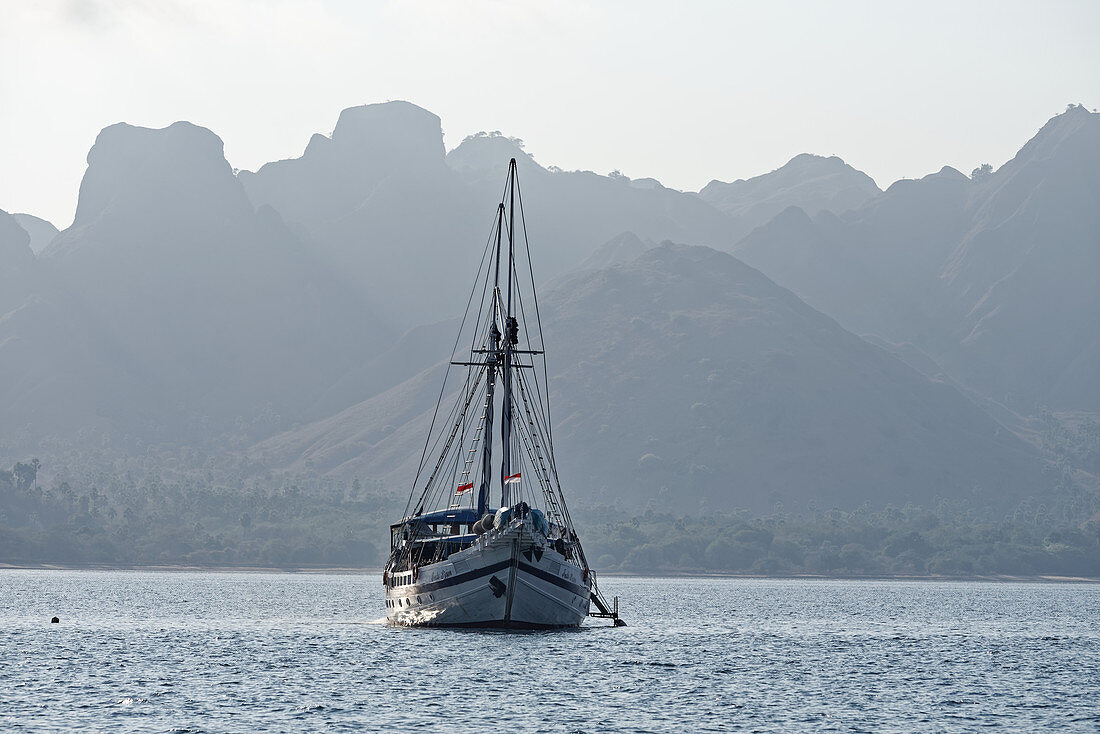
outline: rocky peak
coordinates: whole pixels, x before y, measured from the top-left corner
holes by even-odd
[[[498,132],[490,133],[480,132],[466,138],[461,144],[449,152],[446,157],[447,166],[458,172],[481,174],[498,174],[502,177],[511,159],[516,158],[520,171],[520,175],[532,170],[543,170],[523,148],[523,143],[520,139],[504,136]]]
[[[208,129],[185,122],[177,122],[165,128],[153,129],[118,123],[102,130],[88,155],[88,167],[81,184],[77,209],[72,229],[101,225],[110,227],[112,221],[142,222],[155,229],[182,227],[190,228],[204,221],[235,219],[243,215],[251,215],[252,209],[224,154],[222,140]],[[70,239],[62,233],[46,251],[52,255],[65,248]]]
[[[30,236],[9,213],[0,210],[0,272],[12,269],[20,269],[32,264],[35,258],[30,246]]]
[[[30,246],[32,250],[36,254],[44,250],[58,233],[58,229],[51,222],[29,214],[19,213],[14,213],[10,216],[30,235]]]
[[[1094,149],[1100,147],[1100,114],[1093,113],[1082,106],[1072,106],[1062,113],[1050,119],[1020,150],[1012,162],[1017,164],[1054,157],[1063,146],[1075,140],[1088,145]]]
[[[267,163],[256,172],[242,171],[238,177],[254,205],[270,205],[287,220],[310,228],[323,227],[348,215],[380,192],[415,189],[420,191],[445,177],[444,149],[440,117],[409,102],[389,102],[348,108],[342,111],[331,137],[314,133],[301,157]]]
[[[778,169],[760,176],[728,183],[713,181],[699,192],[700,198],[739,220],[738,238],[747,234],[754,228],[762,225],[788,207],[798,206],[811,216],[823,211],[838,213],[857,208],[881,193],[874,181],[864,173],[852,167],[836,156],[826,157],[809,154],[799,154]]]
[[[344,109],[340,114],[331,139],[342,154],[368,158],[373,165],[385,168],[400,166],[438,166],[442,163],[445,152],[440,118],[427,110],[405,101],[394,101],[385,103],[365,105]]]
[[[648,239],[644,241],[631,231],[624,231],[604,243],[581,264],[580,269],[600,269],[631,261],[649,249],[657,245]]]

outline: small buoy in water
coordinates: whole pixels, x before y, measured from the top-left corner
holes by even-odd
[[[51,620],[51,623],[59,623],[60,621],[58,617],[57,616],[53,616]]]

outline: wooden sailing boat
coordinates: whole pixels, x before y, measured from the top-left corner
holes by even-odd
[[[505,190],[469,299],[404,517],[391,526],[391,553],[383,574],[387,620],[400,625],[526,628],[578,627],[587,615],[612,618],[618,626],[617,599],[610,608],[600,595],[561,491],[551,434],[545,357],[515,159],[510,160]],[[456,372],[463,378],[452,382],[454,402],[448,418],[440,420],[449,381]],[[456,360],[455,355],[464,335],[470,338],[469,358]],[[517,203],[524,248],[516,248]]]

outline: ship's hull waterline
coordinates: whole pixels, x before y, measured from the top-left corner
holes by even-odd
[[[386,579],[387,620],[392,624],[406,626],[503,628],[516,629],[546,629],[578,627],[589,612],[591,589],[583,571],[549,546],[539,543],[522,521],[515,526],[481,539],[475,545],[440,562],[422,566],[414,572],[396,573]]]

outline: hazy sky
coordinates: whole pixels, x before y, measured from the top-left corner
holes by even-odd
[[[855,2],[615,2],[480,0],[418,2],[197,0],[184,1],[0,0],[0,209],[38,214],[63,227],[71,223],[87,152],[101,127],[120,121],[159,128],[182,118],[210,128],[224,139],[227,158],[238,168],[254,169],[266,161],[300,155],[312,132],[331,132],[341,108],[397,98],[415,102],[442,117],[448,149],[481,129],[525,138],[528,151],[542,164],[655,177],[672,187],[696,191],[713,178],[730,180],[771,171],[799,152],[839,155],[884,186],[899,178],[924,175],[948,164],[967,172],[984,161],[1002,165],[1045,121],[1073,101],[1100,108],[1100,3],[1095,0]]]

